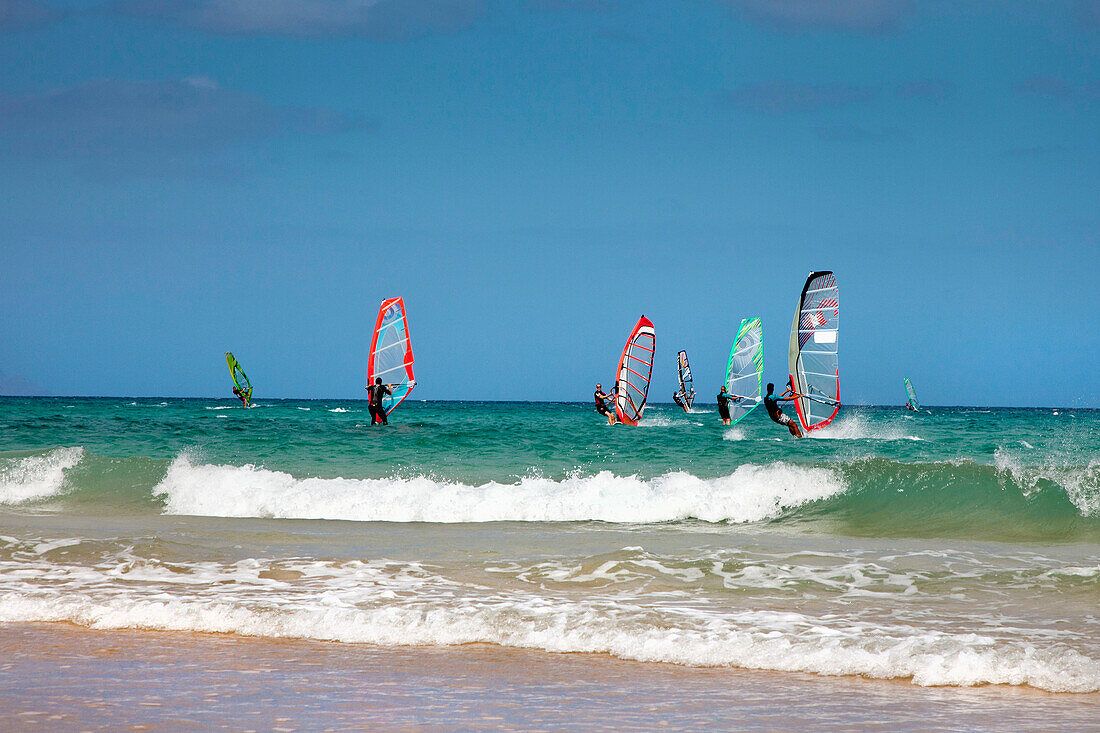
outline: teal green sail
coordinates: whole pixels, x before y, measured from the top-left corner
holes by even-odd
[[[225,354],[226,361],[236,388],[239,392],[246,405],[250,404],[253,389],[251,383],[238,362],[232,352],[227,351]]]
[[[907,406],[913,410],[920,410],[920,405],[910,379],[907,376],[904,380],[904,385],[908,398]]]
[[[763,366],[762,337],[762,329],[760,317],[742,320],[731,350],[727,367],[726,380],[727,391],[735,397],[729,403],[732,424],[736,424],[750,413],[761,401],[761,386]]]

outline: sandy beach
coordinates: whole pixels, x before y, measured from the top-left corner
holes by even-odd
[[[92,631],[66,624],[30,624],[0,627],[0,716],[11,730],[167,730],[194,728],[242,730],[462,730],[470,728],[524,730],[698,730],[715,727],[727,730],[1086,730],[1095,723],[1100,694],[1058,695],[1023,687],[920,688],[901,682],[726,669],[695,669],[618,660],[606,655],[545,653],[480,644],[457,647],[394,648],[188,633],[129,631]]]

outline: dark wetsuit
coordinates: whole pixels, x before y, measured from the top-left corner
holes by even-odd
[[[388,421],[385,409],[383,405],[383,400],[386,395],[392,395],[392,391],[385,385],[380,385],[374,384],[369,389],[369,408],[372,419],[372,423],[380,423],[384,425],[388,425]]]
[[[718,410],[721,419],[728,420],[731,418],[729,408],[729,402],[735,398],[728,392],[724,393],[720,392],[717,396]]]
[[[600,390],[596,390],[594,393],[595,407],[596,411],[602,415],[607,416],[612,414],[605,402],[605,400],[611,400],[613,397],[604,393]]]
[[[774,394],[764,396],[763,401],[766,410],[773,421],[780,424],[785,425],[791,422],[791,418],[784,413],[778,405],[778,401],[779,397]]]

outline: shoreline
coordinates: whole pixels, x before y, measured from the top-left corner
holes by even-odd
[[[880,727],[899,730],[959,727],[989,729],[1086,729],[1093,724],[1100,693],[1052,693],[1021,686],[917,687],[908,680],[882,680],[725,668],[698,668],[622,660],[604,654],[555,653],[478,644],[449,647],[391,647],[199,633],[134,630],[92,630],[65,622],[0,625],[0,718],[28,729],[68,730],[77,728],[130,726],[145,730],[219,726],[242,730],[311,730],[370,727],[393,730],[430,728],[589,729],[614,723],[616,730],[726,728],[783,729]]]

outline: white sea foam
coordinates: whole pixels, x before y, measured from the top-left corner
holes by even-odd
[[[741,441],[746,439],[746,435],[743,429],[734,427],[732,427],[723,432],[723,439],[729,441]]]
[[[1085,517],[1100,516],[1100,459],[1092,458],[1086,466],[1074,465],[1074,457],[1064,456],[1051,456],[1047,463],[1039,466],[1025,465],[1016,457],[999,446],[994,453],[994,466],[1001,473],[1012,478],[1014,482],[1028,491],[1038,490],[1040,481],[1049,481],[1061,487],[1071,501]]]
[[[1021,684],[1056,692],[1100,691],[1100,663],[1062,642],[935,630],[902,623],[870,623],[828,614],[754,610],[618,598],[591,593],[583,599],[515,591],[503,595],[447,579],[418,564],[346,562],[283,562],[277,572],[270,561],[248,560],[225,566],[209,563],[170,568],[131,561],[110,569],[74,568],[68,575],[55,566],[52,581],[58,587],[28,587],[29,580],[6,579],[0,598],[0,622],[66,621],[100,629],[142,628],[397,646],[491,644],[566,653],[604,653],[625,659],[703,667],[726,667],[907,679],[918,685]]]
[[[205,410],[224,410],[237,409],[241,409],[242,406],[205,406]]]
[[[187,455],[176,458],[153,492],[166,498],[167,513],[211,516],[299,518],[408,522],[571,521],[592,520],[629,523],[652,523],[694,518],[712,522],[753,522],[779,516],[790,509],[844,492],[847,486],[832,469],[779,463],[740,466],[730,475],[714,479],[702,479],[684,472],[669,473],[649,480],[604,471],[592,476],[577,476],[558,481],[532,476],[513,484],[492,482],[478,485],[441,481],[426,477],[370,479],[295,478],[289,474],[253,466],[195,465]]]
[[[85,454],[83,447],[61,447],[43,454],[16,458],[0,458],[0,504],[14,504],[55,495],[62,490],[65,478],[65,471],[77,465]]]
[[[902,440],[921,441],[925,439],[907,432],[912,429],[912,425],[897,425],[890,423],[869,422],[857,415],[848,415],[821,429],[804,433],[809,437],[821,439],[860,440]]]
[[[347,408],[338,407],[336,408],[329,409],[329,412],[338,413],[344,413],[351,412],[351,410],[345,409]]]
[[[638,422],[638,427],[669,427],[675,425],[680,424],[680,421],[676,421],[665,415],[651,415],[642,417]]]

